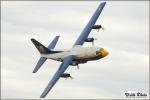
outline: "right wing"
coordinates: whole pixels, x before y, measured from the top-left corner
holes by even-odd
[[[77,45],[83,45],[83,44],[87,38],[92,29],[92,28],[95,24],[95,22],[96,22],[104,7],[106,3],[107,2],[104,2],[100,4],[95,12],[86,26],[76,41],[74,45],[74,46]]]
[[[62,74],[63,74],[70,64],[74,58],[74,56],[73,55],[69,55],[68,57],[64,59],[64,60],[57,71],[56,72],[51,80],[41,95],[40,98],[44,98],[53,87],[56,83],[60,77],[61,75]]]
[[[38,70],[43,64],[47,59],[48,58],[40,57],[40,59],[39,59],[37,64],[36,65],[33,71],[33,73],[36,73]],[[49,43],[48,49],[51,50],[49,49],[54,49],[55,46],[59,38],[59,36],[56,36],[50,44]]]

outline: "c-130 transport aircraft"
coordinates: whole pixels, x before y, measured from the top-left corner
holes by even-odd
[[[40,43],[36,40],[32,38],[31,40],[40,53],[41,55],[41,56],[36,66],[33,71],[33,73],[36,73],[38,70],[43,64],[47,59],[50,59],[62,62],[60,66],[47,86],[41,95],[40,98],[44,98],[53,87],[59,79],[60,77],[63,78],[68,78],[68,77],[72,78],[70,74],[68,73],[64,73],[66,69],[67,69],[69,65],[76,66],[79,68],[78,65],[81,64],[87,63],[88,61],[92,61],[100,59],[108,55],[108,51],[107,51],[103,48],[94,46],[90,47],[83,47],[81,46],[85,43],[83,42],[94,42],[94,38],[88,38],[88,36],[92,29],[96,29],[98,30],[102,28],[103,29],[101,25],[95,25],[95,21],[96,22],[104,7],[106,3],[107,2],[104,2],[100,4],[95,12],[86,26],[76,41],[71,49],[62,51],[61,50],[59,51],[54,50],[54,48],[59,38],[59,36],[56,36],[53,41],[52,41],[48,47],[46,47]]]

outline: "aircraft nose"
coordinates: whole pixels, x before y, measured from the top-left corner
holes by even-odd
[[[103,57],[107,56],[109,53],[107,50],[103,49],[100,51],[100,55]]]

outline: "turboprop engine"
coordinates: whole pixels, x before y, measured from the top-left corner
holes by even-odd
[[[99,33],[100,28],[101,29],[104,30],[104,28],[100,25],[96,25],[92,26],[92,29],[97,29]]]
[[[68,73],[63,73],[63,75],[62,73],[60,77],[65,78],[66,78],[66,79],[70,77],[72,79],[74,78]]]

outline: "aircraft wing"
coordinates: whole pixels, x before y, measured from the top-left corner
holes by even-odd
[[[83,45],[83,44],[88,36],[92,29],[92,26],[94,26],[96,21],[97,21],[97,20],[103,9],[106,3],[107,2],[104,2],[100,4],[95,12],[86,26],[79,37],[78,38],[75,43],[74,46],[77,45]]]
[[[44,98],[52,88],[56,83],[60,77],[61,75],[62,74],[63,74],[70,64],[74,58],[74,56],[72,55],[70,55],[66,58],[65,59],[61,64],[59,68],[56,72],[51,80],[41,95],[40,98]]]

